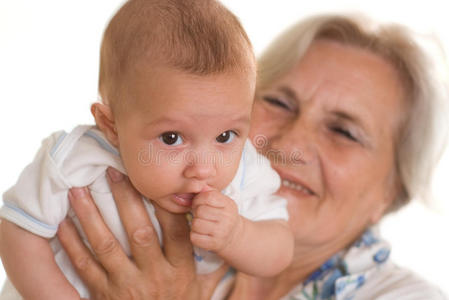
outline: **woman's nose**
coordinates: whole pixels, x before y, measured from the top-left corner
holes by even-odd
[[[276,160],[283,160],[281,161],[273,161],[273,163],[278,164],[282,163],[303,165],[313,163],[317,158],[317,139],[313,131],[299,122],[297,122],[286,128],[282,128],[276,135],[270,138],[268,147],[270,152],[269,155],[275,155]]]

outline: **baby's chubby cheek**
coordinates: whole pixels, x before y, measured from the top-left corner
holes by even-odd
[[[141,151],[135,151],[130,156],[130,152],[121,153],[121,158],[130,181],[137,190],[145,197],[150,199],[161,196],[167,192],[168,192],[167,187],[174,182],[173,172],[170,172],[170,164],[167,164],[162,161],[158,161],[155,157],[150,157],[148,154]]]
[[[223,160],[223,162],[217,166],[217,174],[212,182],[213,182],[212,187],[218,190],[222,190],[228,186],[235,177],[239,167],[241,155],[240,152],[238,155],[234,155],[227,160]]]
[[[140,170],[134,170],[129,173],[129,178],[131,182],[136,189],[141,194],[146,198],[154,200],[168,195],[176,192],[176,187],[178,186],[173,178],[169,178],[166,173],[160,170],[160,175],[158,172],[154,172],[154,170],[152,167],[148,166],[139,171]],[[146,169],[153,169],[150,171]]]

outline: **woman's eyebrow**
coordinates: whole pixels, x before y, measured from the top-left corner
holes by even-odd
[[[339,119],[351,122],[359,126],[364,132],[368,134],[370,133],[370,129],[366,121],[360,116],[354,115],[356,114],[351,114],[345,111],[339,110],[335,110],[331,112],[331,113],[337,117]]]
[[[347,113],[348,112],[342,111],[332,111],[332,114],[336,116],[339,119],[346,120],[356,124],[357,125],[358,125],[364,129],[364,130],[366,129],[364,125],[362,120],[358,117]]]
[[[298,96],[294,90],[287,86],[281,86],[277,88],[277,91],[285,95],[286,97],[286,99],[285,100],[289,102],[291,106],[295,108],[295,112],[296,110],[298,112],[300,108],[300,101]]]
[[[296,101],[299,102],[299,99],[294,90],[293,90],[287,86],[282,86],[277,89],[291,99]]]
[[[373,133],[368,129],[370,129],[367,125],[363,120],[363,119],[353,114],[350,114],[344,111],[339,110],[335,110],[335,111],[330,112],[338,118],[336,119],[338,119],[350,122],[354,124],[360,128],[362,134],[364,139],[367,144],[372,146]]]

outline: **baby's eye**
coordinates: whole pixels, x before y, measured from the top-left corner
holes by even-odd
[[[218,136],[216,137],[216,141],[220,143],[229,143],[235,138],[236,134],[234,131],[230,130],[229,130],[222,133]]]
[[[164,132],[166,133],[162,133],[159,138],[161,141],[167,145],[174,146],[182,144],[183,141],[181,137],[178,133],[174,132]]]

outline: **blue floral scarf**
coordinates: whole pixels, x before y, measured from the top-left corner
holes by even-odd
[[[379,239],[377,229],[368,229],[353,245],[346,250],[338,253],[325,262],[320,268],[310,275],[308,279],[302,284],[294,289],[285,297],[281,300],[325,300],[330,299],[335,300],[346,299],[352,299],[359,288],[363,286],[368,272],[381,266],[388,260],[390,252],[390,246],[386,241]]]

